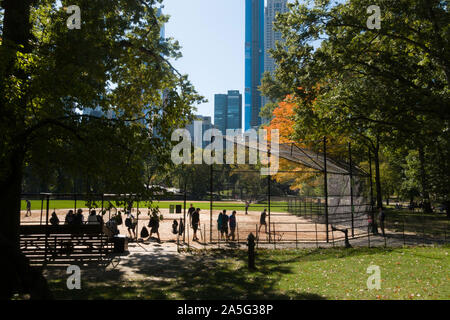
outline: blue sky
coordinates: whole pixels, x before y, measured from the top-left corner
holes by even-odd
[[[171,16],[170,20],[166,27],[166,37],[172,37],[178,40],[182,48],[183,57],[174,62],[174,66],[183,74],[187,74],[199,93],[208,98],[208,103],[198,106],[197,114],[214,117],[214,93],[224,93],[228,90],[239,90],[242,94],[244,90],[244,43],[245,39],[244,0],[164,0],[165,7],[162,12]]]

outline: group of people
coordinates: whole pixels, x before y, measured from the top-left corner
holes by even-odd
[[[64,224],[69,225],[80,225],[85,224],[83,211],[80,207],[75,214],[73,210],[69,210],[65,217],[65,221]],[[104,223],[103,219],[103,215],[99,214],[96,213],[96,210],[91,210],[87,220],[86,224],[102,224]],[[55,212],[53,212],[50,221],[53,224],[59,224],[59,220]],[[53,223],[52,221],[53,218]]]
[[[235,232],[237,223],[236,222],[236,211],[233,211],[231,215],[229,216],[227,215],[226,210],[223,210],[218,216],[217,222],[217,226],[220,233],[221,240],[226,239],[227,241],[231,238],[232,241],[235,241]]]
[[[193,204],[190,204],[190,208],[188,210],[188,214],[190,222],[190,225],[193,230],[193,241],[198,241],[197,232],[200,225],[200,208],[194,208]]]
[[[111,217],[105,225],[114,236],[120,233],[118,227],[124,223],[126,227],[130,238],[132,239],[136,238],[136,232],[137,220],[130,211],[125,211],[126,218],[123,223],[122,214],[119,210],[118,213]],[[217,228],[220,233],[221,240],[225,239],[235,241],[237,224],[236,211],[232,211],[231,215],[227,215],[225,208],[218,216],[217,221]],[[83,209],[78,209],[75,214],[73,210],[69,210],[65,217],[64,224],[69,225],[96,224],[104,225],[103,214],[96,214],[96,210],[91,210],[86,222],[83,213]],[[193,241],[199,241],[198,233],[200,225],[200,208],[195,208],[191,203],[188,212],[189,222],[190,226],[193,230]],[[156,233],[158,242],[160,242],[159,228],[161,219],[155,211],[150,216],[148,225],[150,232],[144,229],[141,233],[141,238],[153,237],[151,236]],[[172,226],[174,234],[183,234],[184,230],[184,222],[181,218],[179,224],[175,219]],[[258,233],[264,224],[267,233],[267,226],[266,222],[267,212],[265,208],[260,217],[260,223]],[[49,222],[53,225],[59,225],[60,220],[54,211]]]
[[[225,209],[219,213],[217,220],[217,228],[220,233],[221,240],[230,240],[235,241],[237,224],[236,211],[232,211],[231,215],[227,216],[227,212]],[[194,232],[193,241],[198,241],[197,233],[200,223],[200,208],[196,208],[191,204],[188,210],[188,214],[190,221],[190,225]],[[260,232],[261,227],[264,225],[266,234],[267,232],[267,226],[266,219],[268,214],[266,208],[261,212],[260,219],[260,224],[258,232]],[[249,203],[247,201],[246,206],[246,215],[247,213]]]

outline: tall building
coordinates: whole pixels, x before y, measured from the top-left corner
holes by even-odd
[[[245,130],[255,127],[257,127],[261,124],[261,120],[259,116],[260,110],[262,106],[262,99],[258,87],[261,83],[262,75],[264,71],[264,0],[246,0],[245,5],[245,92]]]
[[[215,97],[214,120],[214,126],[218,129],[225,135],[227,129],[242,129],[242,94],[237,90],[229,90],[227,94],[216,94]]]
[[[267,6],[265,10],[265,23],[264,40],[265,50],[264,65],[264,70],[273,74],[276,67],[275,62],[268,52],[269,49],[275,49],[275,43],[282,40],[281,32],[274,30],[273,25],[277,13],[284,13],[288,12],[287,0],[267,0]]]

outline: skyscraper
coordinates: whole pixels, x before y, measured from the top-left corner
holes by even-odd
[[[283,13],[288,12],[287,4],[287,0],[267,0],[267,6],[265,10],[265,24],[264,41],[265,49],[264,66],[264,70],[273,74],[276,67],[275,62],[268,52],[269,49],[275,49],[275,43],[282,40],[281,32],[274,30],[273,25],[277,13]]]
[[[214,126],[218,129],[225,135],[227,129],[242,129],[242,94],[237,90],[231,90],[226,94],[216,94],[215,97],[214,122]]]
[[[259,115],[262,104],[262,99],[258,87],[261,83],[262,75],[264,71],[264,0],[246,0],[245,5],[245,92],[245,131],[253,127],[257,127],[262,123]]]

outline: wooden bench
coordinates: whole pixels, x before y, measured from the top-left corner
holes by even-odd
[[[49,225],[20,225],[20,249],[29,259],[31,265],[35,266],[72,265],[70,264],[85,265],[97,265],[104,262],[107,254],[111,253],[113,248],[113,244],[109,237],[104,231],[105,226],[99,225],[91,225],[85,224],[80,226],[64,225],[59,225],[55,226]]]

